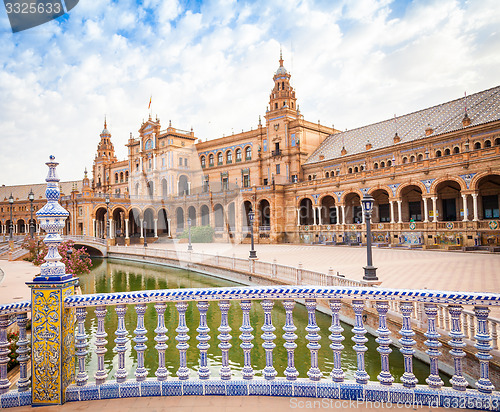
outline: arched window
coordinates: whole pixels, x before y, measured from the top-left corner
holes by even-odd
[[[455,146],[453,149],[453,153],[456,154],[460,153],[460,150],[458,146]]]
[[[218,165],[222,165],[223,163],[223,156],[222,152],[220,152],[217,154],[218,164]]]
[[[252,150],[250,146],[248,146],[247,148],[246,146],[245,153],[245,160],[251,160],[252,154]]]
[[[485,148],[487,148],[491,147],[491,141],[489,140],[485,140],[484,145]]]
[[[416,162],[415,161],[415,157],[413,154],[410,158],[410,163]]]
[[[392,162],[393,161],[389,160],[387,162],[387,167],[388,167],[392,166]]]
[[[118,173],[115,173],[115,183],[118,183],[119,178],[118,177]]]
[[[418,154],[417,160],[420,161],[424,160],[423,159],[423,154]]]
[[[446,156],[448,156],[452,153],[451,152],[449,148],[446,148],[444,152],[445,157]]]
[[[406,164],[408,161],[407,157],[403,157],[402,162],[404,164]]]
[[[329,172],[326,172],[325,175],[326,178],[329,178]]]
[[[125,173],[125,181],[128,182],[129,173],[127,170]]]
[[[201,167],[204,168],[206,167],[206,160],[205,156],[201,156],[200,160],[201,164]]]
[[[494,142],[495,146],[500,145],[500,138],[496,138]]]
[[[437,158],[442,156],[442,154],[441,150],[437,150],[439,151],[436,151],[435,157]]]
[[[357,166],[355,167],[354,168],[354,172],[357,173],[359,171]]]
[[[123,183],[124,176],[123,172],[120,172],[120,183]]]
[[[474,149],[477,150],[481,149],[481,144],[480,142],[476,142],[474,145]]]
[[[227,164],[231,164],[232,162],[232,150],[231,152],[230,150],[226,152],[226,162]]]
[[[209,156],[209,166],[214,166],[214,156],[215,155],[211,154]]]
[[[374,169],[378,169],[379,166],[378,163],[374,163]]]
[[[383,160],[380,164],[380,167],[383,168],[385,167],[385,163]]]
[[[348,173],[351,174],[352,174],[353,171],[351,167],[348,168]]]
[[[242,150],[239,148],[237,148],[235,152],[236,160],[236,162],[241,162],[242,158]]]
[[[308,175],[308,180],[312,180],[312,176],[310,175]]]

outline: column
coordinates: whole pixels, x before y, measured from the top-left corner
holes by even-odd
[[[93,237],[97,237],[96,234],[96,220],[94,219],[92,219],[92,228],[93,230],[92,235]]]
[[[113,219],[109,219],[109,235],[110,239],[113,239],[114,238],[113,223]]]
[[[154,219],[154,236],[155,238],[158,237],[157,230],[157,225],[158,219]]]
[[[467,199],[467,194],[462,194],[463,206],[463,214],[464,212],[463,220],[464,222],[468,221],[468,216]]]
[[[168,236],[171,237],[171,219],[168,219],[167,217],[168,231]]]
[[[437,197],[433,196],[432,198],[433,210],[433,222],[437,222],[438,221],[437,216]]]
[[[191,185],[191,182],[187,182],[188,187],[188,191],[187,195],[190,195],[191,193],[190,189]]]
[[[336,225],[339,225],[340,224],[339,219],[340,218],[339,211],[339,206],[337,205],[335,205],[336,213]]]
[[[364,224],[366,223],[365,219],[365,215],[363,211],[362,205],[361,205],[362,221],[361,223]]]
[[[313,225],[315,226],[317,225],[316,212],[316,208],[314,207],[312,207],[313,215]]]
[[[144,219],[140,219],[140,231],[141,235],[140,238],[144,238],[143,220]]]
[[[424,222],[428,222],[428,205],[427,198],[423,198],[424,208]]]
[[[322,225],[321,207],[322,206],[318,206],[317,208],[318,214],[318,224],[321,225]]]
[[[343,204],[341,205],[342,213],[342,224],[344,225],[346,224],[345,217],[345,205]]]
[[[472,193],[473,201],[473,221],[478,221],[478,204],[477,199],[478,197],[478,193]]]
[[[129,219],[125,219],[125,239],[129,239],[129,224],[128,226]]]
[[[300,226],[300,209],[296,209],[297,213],[297,226]]]
[[[390,223],[395,223],[394,216],[394,201],[390,201],[390,216],[391,220]]]
[[[398,223],[403,223],[402,218],[402,200],[397,200],[398,208]]]

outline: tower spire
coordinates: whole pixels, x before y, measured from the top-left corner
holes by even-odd
[[[107,119],[105,114],[104,125],[104,129],[107,129]]]
[[[282,52],[282,48],[280,45],[280,60],[279,58],[280,67],[283,67],[283,63]]]

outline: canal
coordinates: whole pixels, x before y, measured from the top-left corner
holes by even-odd
[[[180,288],[198,288],[240,286],[236,283],[212,277],[191,271],[162,266],[115,259],[94,259],[91,273],[79,276],[82,294]],[[299,373],[299,378],[307,378],[307,372],[310,366],[310,353],[306,346],[307,309],[298,303],[294,309],[294,321],[298,338],[295,342],[299,345],[295,351],[295,365]],[[261,338],[264,315],[259,301],[253,301],[250,317],[254,338],[251,360],[256,376],[261,376],[265,365],[265,356]],[[242,320],[241,310],[238,302],[231,302],[229,313],[229,325],[232,330],[231,348],[229,352],[230,365],[236,378],[241,378],[241,370],[243,366],[243,352],[240,347],[239,330]],[[178,317],[174,304],[168,303],[165,315],[165,325],[168,329],[167,336],[166,366],[170,376],[176,377],[176,372],[179,367],[179,355],[175,340]],[[221,361],[217,329],[220,325],[220,312],[217,303],[211,303],[207,318],[211,338],[209,342],[208,363],[212,377],[218,378]],[[273,353],[274,365],[278,373],[278,377],[284,376],[287,359],[282,328],[285,323],[285,311],[280,302],[276,302],[272,312],[272,321],[276,331],[275,348]],[[328,328],[331,324],[331,316],[316,311],[320,337],[319,369],[327,376],[333,367],[333,356],[330,344]],[[186,313],[190,348],[187,353],[187,364],[191,371],[191,378],[196,376],[199,363],[196,337],[199,320],[199,315],[195,302],[191,302]],[[112,306],[108,308],[105,323],[105,329],[108,334],[107,351],[105,355],[105,367],[108,373],[108,380],[114,378],[118,365],[117,357],[114,352],[117,323],[116,309]],[[145,319],[148,340],[145,355],[145,363],[149,377],[154,377],[158,362],[158,355],[155,346],[156,313],[152,303],[147,308]],[[133,332],[136,327],[136,314],[133,305],[128,305],[125,321],[128,334],[126,364],[129,372],[128,379],[134,379],[137,359],[136,352],[133,348]],[[356,354],[353,349],[351,326],[342,323],[345,348],[342,352],[342,365],[347,379],[352,380],[357,367]],[[97,322],[93,309],[89,309],[86,320],[86,334],[91,337],[86,365],[91,382],[97,367],[97,358],[95,354],[95,333],[97,329]],[[373,336],[367,334],[368,341],[365,345],[369,348],[365,355],[366,370],[372,381],[377,381],[377,375],[380,371],[380,356],[376,349],[378,345]],[[404,372],[403,358],[398,348],[392,347],[393,351],[390,356],[390,370],[396,382],[400,382],[400,378]],[[425,384],[425,379],[429,373],[429,365],[414,358],[414,372],[419,382]],[[449,377],[442,374],[442,378],[448,386]]]

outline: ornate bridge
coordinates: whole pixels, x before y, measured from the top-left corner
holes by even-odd
[[[62,238],[65,240],[73,240],[76,247],[83,246],[87,248],[89,252],[93,254],[106,257],[107,255],[107,250],[106,239],[99,238],[90,236],[72,235],[67,235]]]

